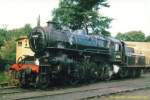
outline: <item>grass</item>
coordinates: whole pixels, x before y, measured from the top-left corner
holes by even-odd
[[[11,79],[9,75],[8,76],[8,72],[0,72],[0,83],[10,82]]]

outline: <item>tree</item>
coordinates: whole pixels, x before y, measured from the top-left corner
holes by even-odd
[[[8,35],[8,31],[5,29],[0,29],[0,47],[3,46],[4,43],[7,39]]]
[[[123,33],[125,34],[119,33],[115,36],[117,37],[115,38],[126,41],[134,41],[141,42],[145,41],[145,34],[143,32],[139,31],[129,31],[131,32]]]
[[[145,40],[146,42],[150,42],[150,35],[146,37]]]
[[[108,28],[109,28],[109,23],[110,23],[112,19],[109,18],[101,15],[99,13],[100,8],[103,7],[109,7],[107,0],[60,0],[59,7],[60,8],[54,9],[53,14],[53,21],[60,24],[62,26],[66,26],[73,30],[81,29],[85,29],[87,32],[88,34],[89,30],[92,30],[92,33],[96,34],[100,34],[100,33],[104,35],[108,35],[108,33],[111,34],[105,30]]]
[[[117,39],[125,41],[126,39],[125,34],[124,34],[120,32],[118,34],[117,32],[116,39]]]
[[[32,28],[30,24],[27,24],[23,27],[22,32],[23,30],[23,34],[27,35],[28,34],[32,31]]]
[[[15,63],[16,51],[16,40],[15,42],[16,38],[14,38],[10,40],[5,42],[4,46],[0,49],[0,53],[1,59],[5,60],[5,62],[6,60],[8,64],[13,63]]]
[[[26,24],[24,27],[16,29],[10,30],[9,31],[9,32],[11,36],[9,37],[14,37],[18,38],[23,35],[27,35],[31,32],[32,28],[30,24]]]

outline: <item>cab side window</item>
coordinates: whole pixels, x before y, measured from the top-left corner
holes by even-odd
[[[114,51],[115,49],[115,47],[114,42],[111,42],[110,45],[111,51]]]
[[[114,51],[116,52],[120,51],[121,48],[119,44],[117,43],[116,42],[115,46],[114,50],[115,49]]]

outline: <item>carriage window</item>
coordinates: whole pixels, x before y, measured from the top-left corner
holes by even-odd
[[[22,42],[18,42],[18,46],[22,46]]]
[[[128,47],[127,48],[127,52],[132,53],[134,53],[134,48]]]

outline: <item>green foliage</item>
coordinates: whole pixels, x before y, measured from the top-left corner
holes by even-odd
[[[145,40],[146,42],[150,42],[150,35],[146,37]]]
[[[8,31],[5,29],[0,29],[0,48],[2,46],[7,39],[8,35]]]
[[[123,33],[118,33],[116,36],[117,39],[125,41],[131,41],[144,42],[145,40],[145,34],[143,32],[139,31],[129,31],[131,32]]]
[[[0,71],[0,83],[2,83],[9,82],[11,78],[7,75],[6,74],[6,73]]]
[[[16,52],[16,40],[15,42],[16,38],[11,38],[10,40],[5,42],[4,46],[0,49],[0,53],[1,59],[5,59],[6,60],[10,62],[8,63],[14,63],[15,62]]]
[[[119,32],[116,36],[116,40],[117,39],[125,41],[126,40],[125,35],[125,34]]]
[[[87,32],[88,33],[90,28],[91,30],[92,28],[92,33],[96,34],[100,34],[100,33],[104,35],[108,35],[106,31],[107,28],[109,28],[109,23],[110,23],[112,19],[109,18],[101,15],[99,13],[100,8],[103,7],[109,7],[107,0],[60,0],[59,8],[55,9],[54,8],[53,15],[53,21],[60,24],[60,25],[69,27],[70,29],[74,30],[81,29],[85,29]]]
[[[24,27],[17,29],[9,30],[9,32],[11,36],[10,37],[16,38],[16,39],[20,37],[21,36],[26,35],[31,32],[32,28],[31,28],[30,24],[26,24]]]

